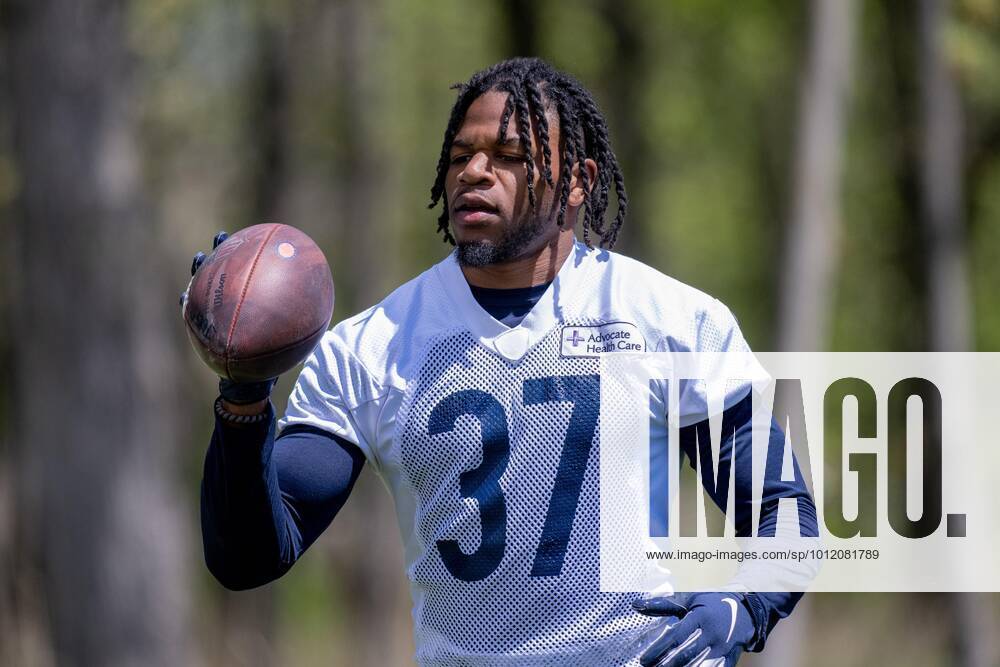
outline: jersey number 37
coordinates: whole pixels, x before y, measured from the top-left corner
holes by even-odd
[[[428,429],[430,436],[451,432],[461,416],[470,416],[478,420],[481,429],[483,453],[482,464],[461,474],[459,480],[461,495],[478,501],[481,523],[481,543],[474,552],[466,554],[460,548],[457,540],[438,540],[437,545],[444,564],[452,575],[463,581],[478,581],[487,577],[497,569],[504,555],[507,523],[506,502],[500,483],[510,456],[510,441],[507,416],[501,403],[489,393],[474,388],[450,394],[437,403],[430,414]],[[554,402],[570,402],[572,409],[540,540],[534,557],[531,577],[559,576],[562,568],[599,415],[600,388],[598,375],[568,375],[527,379],[523,385],[523,398],[525,406]]]

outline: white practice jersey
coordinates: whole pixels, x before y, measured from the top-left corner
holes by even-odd
[[[599,355],[609,351],[744,351],[748,348],[730,311],[719,301],[626,257],[577,243],[551,285],[518,327],[510,328],[492,318],[475,300],[453,254],[392,293],[379,304],[333,327],[304,366],[279,427],[306,423],[356,443],[394,495],[413,601],[417,663],[438,666],[495,665],[638,665],[633,643],[652,620],[633,611],[629,603],[639,594],[602,593],[599,589]]]

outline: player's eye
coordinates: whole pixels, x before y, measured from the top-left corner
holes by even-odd
[[[468,161],[470,155],[456,155],[451,158],[451,164],[453,165],[462,164]]]
[[[524,162],[528,159],[523,155],[502,154],[498,157],[503,161],[513,163],[519,163]]]

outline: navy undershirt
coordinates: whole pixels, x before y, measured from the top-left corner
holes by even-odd
[[[358,446],[340,437],[311,426],[288,426],[276,439],[273,407],[268,403],[268,419],[259,425],[231,425],[217,418],[204,466],[201,494],[201,520],[206,563],[213,575],[228,589],[241,590],[260,586],[280,577],[323,532],[346,501],[366,460]],[[479,305],[498,321],[516,327],[544,293],[548,284],[511,290],[470,287]],[[778,498],[798,498],[800,521],[816,534],[815,506],[801,478],[795,482],[771,482],[764,490],[760,530],[763,535],[776,524]],[[802,594],[798,593],[759,593],[749,594],[759,648],[777,621],[789,614]],[[723,419],[733,426],[723,432],[734,434],[723,442],[720,456],[726,456],[732,447],[734,466],[750,465],[751,457],[739,454],[751,445],[750,396],[725,412]],[[682,429],[680,444],[690,462],[696,457],[694,430],[708,424],[704,422]],[[771,437],[785,439],[782,430],[774,423]],[[751,497],[748,489],[737,489],[736,497]],[[737,523],[750,512],[737,507]],[[752,479],[752,475],[736,473],[736,479]],[[783,447],[769,448],[781,455]],[[725,504],[726,497],[712,499]]]
[[[509,327],[517,327],[545,292],[551,283],[546,283],[540,285],[522,288],[511,288],[503,289],[478,287],[470,285],[471,292],[480,306],[490,314],[493,318]]]

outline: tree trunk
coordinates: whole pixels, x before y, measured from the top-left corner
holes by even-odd
[[[963,124],[961,106],[957,84],[949,69],[943,52],[942,33],[948,10],[948,0],[921,0],[919,10],[920,91],[921,121],[920,208],[927,246],[930,336],[933,349],[947,351],[969,350],[972,346],[970,289],[968,282],[967,254],[963,216],[963,153],[962,142]]]
[[[538,29],[538,5],[531,0],[501,0],[499,7],[508,38],[508,56],[534,57],[539,56]]]
[[[12,453],[16,468],[17,537],[22,563],[32,565],[42,589],[22,595],[22,602],[40,605],[48,618],[55,661],[70,665],[175,665],[190,662],[184,628],[187,604],[187,535],[182,531],[173,475],[174,426],[180,419],[174,400],[176,351],[165,334],[168,326],[179,326],[168,303],[155,248],[154,227],[144,200],[135,135],[135,112],[125,40],[125,3],[90,0],[12,0],[4,6],[15,154],[21,185],[18,219],[14,227],[17,243],[12,331]]]
[[[284,217],[288,180],[288,148],[287,144],[289,103],[288,79],[289,73],[288,34],[281,16],[270,16],[265,13],[256,18],[253,44],[256,51],[251,75],[253,83],[247,99],[251,111],[244,138],[252,147],[253,160],[248,177],[252,205],[249,210],[251,217],[243,226],[264,223],[296,224]],[[221,591],[220,641],[218,645],[223,654],[213,656],[213,661],[250,667],[263,667],[277,663],[276,641],[277,637],[275,586],[239,592]]]
[[[830,317],[834,307],[834,283],[837,266],[841,218],[840,193],[842,158],[849,93],[855,22],[855,3],[851,0],[813,0],[811,11],[811,32],[800,95],[793,192],[784,275],[781,279],[781,297],[778,333],[779,349],[785,351],[815,351],[828,349],[830,337]],[[766,649],[764,663],[790,667],[805,664],[806,639],[809,635],[811,598],[807,595],[799,603],[795,613],[778,625],[772,644]]]
[[[918,15],[921,126],[920,203],[921,221],[925,236],[928,278],[928,317],[932,349],[940,351],[963,351],[975,347],[972,335],[972,311],[968,273],[968,257],[963,216],[963,118],[957,81],[949,69],[942,41],[950,3],[946,0],[921,0]],[[952,664],[961,667],[983,667],[996,664],[996,648],[993,638],[993,598],[985,594],[958,593],[952,596],[953,646]]]
[[[833,281],[837,264],[840,220],[840,188],[842,160],[855,17],[854,0],[812,0],[811,36],[801,91],[792,206],[785,263],[787,270],[781,282],[782,288],[779,321],[779,349],[805,351],[825,349],[829,339],[829,323],[833,305]]]
[[[649,223],[649,215],[643,216],[645,197],[644,185],[655,168],[650,162],[645,140],[646,119],[642,117],[645,107],[639,101],[644,93],[643,84],[648,78],[642,18],[636,7],[625,3],[607,1],[598,5],[598,9],[614,36],[615,47],[612,51],[614,63],[608,70],[614,74],[607,82],[607,114],[609,119],[611,138],[625,181],[632,212],[625,221],[615,250],[630,255],[642,255],[644,249],[650,247],[652,234]],[[604,217],[612,221],[616,212],[609,201],[609,210]]]
[[[335,32],[329,37],[336,66],[334,88],[341,98],[336,102],[342,124],[336,130],[341,142],[336,160],[334,191],[337,201],[335,222],[341,235],[339,246],[344,249],[334,273],[339,283],[348,285],[346,304],[352,313],[378,303],[392,287],[386,265],[400,256],[400,233],[391,226],[385,193],[397,189],[399,176],[388,157],[385,126],[379,117],[389,105],[381,75],[376,66],[376,49],[380,17],[371,4],[361,0],[349,0],[327,9]],[[353,638],[351,664],[363,667],[409,664],[412,659],[412,627],[408,612],[410,605],[404,577],[402,547],[393,505],[384,485],[376,481],[370,467],[354,489],[348,506],[354,510],[334,520],[333,567],[351,605],[346,636]]]

